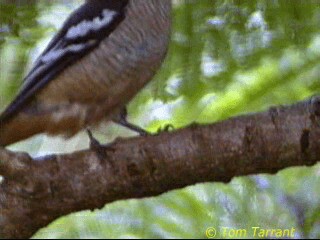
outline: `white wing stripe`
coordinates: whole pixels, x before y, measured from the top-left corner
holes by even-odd
[[[42,63],[48,63],[53,62],[57,60],[67,53],[70,52],[74,53],[81,52],[82,50],[94,45],[95,43],[96,45],[96,40],[91,40],[86,43],[74,44],[70,45],[65,48],[59,49],[54,50],[54,49],[50,51],[45,55],[41,58]]]
[[[118,12],[106,9],[102,11],[102,18],[98,17],[95,18],[91,21],[84,20],[77,25],[73,27],[70,28],[66,34],[66,39],[72,40],[77,39],[77,38],[86,36],[90,31],[97,31],[109,25],[112,20],[113,20],[117,13]]]

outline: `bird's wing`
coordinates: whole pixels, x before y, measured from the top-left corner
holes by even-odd
[[[85,3],[70,16],[64,24],[62,28],[55,36],[44,51],[36,61],[33,67],[25,79],[21,90],[15,99],[0,116],[0,123],[3,123],[12,117],[29,102],[36,93],[44,87],[60,73],[66,68],[97,47],[102,40],[109,36],[122,21],[125,17],[125,9],[128,4],[129,0],[92,0]]]

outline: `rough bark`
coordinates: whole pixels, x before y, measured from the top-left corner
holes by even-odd
[[[88,150],[65,155],[59,155],[47,156],[41,159],[31,159],[26,153],[14,153],[0,148],[0,174],[5,177],[0,186],[0,238],[29,238],[38,230],[59,217],[80,210],[101,208],[106,204],[120,199],[139,198],[158,195],[169,190],[175,189],[201,182],[218,181],[229,182],[234,176],[263,173],[274,173],[286,167],[312,165],[320,160],[320,97],[315,97],[310,100],[286,107],[281,106],[272,108],[267,112],[238,117],[218,123],[202,126],[194,124],[181,130],[163,133],[159,135],[116,140],[112,145],[104,147],[98,151]]]

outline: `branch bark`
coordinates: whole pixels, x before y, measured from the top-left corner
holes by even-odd
[[[309,100],[287,107],[280,106],[272,108],[267,112],[238,117],[219,123],[202,126],[194,124],[184,129],[169,133],[163,133],[159,135],[116,140],[112,145],[105,147],[99,151],[88,150],[65,155],[59,155],[47,156],[41,159],[31,159],[26,153],[14,153],[0,148],[0,174],[5,177],[0,186],[0,238],[29,238],[37,231],[57,218],[76,211],[101,208],[107,203],[122,199],[147,197],[157,195],[167,191],[202,182],[215,181],[229,182],[234,176],[263,173],[273,173],[290,166],[314,165],[320,158],[320,97],[315,97]]]

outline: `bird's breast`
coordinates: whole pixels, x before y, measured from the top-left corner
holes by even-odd
[[[99,121],[105,115],[111,115],[126,104],[151,79],[159,68],[164,58],[167,51],[169,40],[171,19],[170,15],[171,5],[170,0],[135,0],[130,2],[126,13],[126,17],[120,25],[91,52],[63,71],[55,80],[50,82],[36,97],[35,102],[39,111],[47,109],[55,109],[54,113],[56,121],[59,121],[68,115],[68,119],[80,119],[79,127]]]

